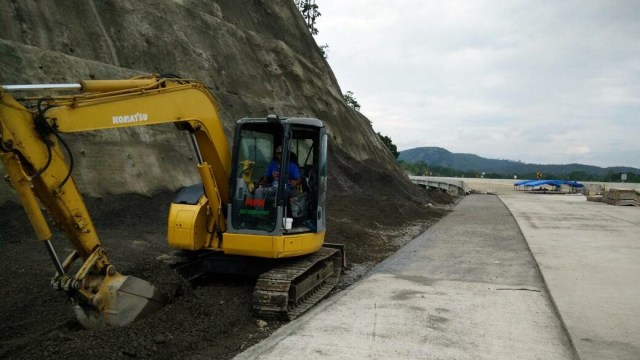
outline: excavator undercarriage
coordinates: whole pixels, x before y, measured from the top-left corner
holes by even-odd
[[[253,309],[256,316],[267,319],[292,320],[296,318],[322,299],[337,285],[340,277],[342,262],[342,254],[340,250],[323,247],[322,249],[312,254],[299,259],[295,259],[274,268],[260,275],[255,286],[253,296]]]
[[[306,311],[330,293],[338,283],[342,269],[346,266],[344,254],[344,245],[325,243],[324,247],[312,254],[295,258],[275,260],[271,259],[258,259],[242,256],[231,256],[218,253],[204,252],[196,254],[187,252],[179,252],[162,260],[167,263],[186,279],[190,281],[196,282],[203,278],[228,275],[257,279],[252,298],[252,308],[255,316],[264,319],[293,320]]]

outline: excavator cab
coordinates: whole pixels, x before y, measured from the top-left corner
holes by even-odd
[[[325,209],[327,167],[326,162],[327,132],[321,120],[306,118],[279,118],[273,115],[266,118],[247,118],[239,120],[236,127],[228,213],[227,234],[247,234],[275,236],[309,233],[324,233],[326,216]],[[300,184],[293,188],[289,185],[288,179],[300,177]],[[276,162],[281,171],[273,177],[273,166]],[[275,155],[277,149],[282,153],[278,161]],[[272,163],[271,173],[266,173]]]
[[[337,285],[344,262],[344,246],[325,243],[327,171],[327,131],[322,121],[308,118],[281,118],[269,116],[265,118],[247,118],[239,120],[236,125],[230,171],[228,198],[225,215],[224,233],[208,247],[205,240],[203,249],[216,250],[202,253],[193,261],[177,269],[189,279],[202,274],[218,275],[231,274],[238,276],[257,277],[252,298],[253,313],[260,318],[294,319],[327,295]],[[205,220],[196,225],[192,229],[205,229]],[[295,189],[289,186],[289,179],[296,179]],[[197,185],[197,194],[202,194],[203,188]],[[191,204],[197,201],[195,195]],[[207,197],[200,197],[200,203]],[[196,208],[200,205],[187,205]]]

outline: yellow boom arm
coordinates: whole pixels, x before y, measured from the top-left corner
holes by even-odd
[[[208,213],[206,228],[211,237],[224,232],[226,224],[221,211],[227,203],[230,162],[229,150],[213,97],[201,83],[189,80],[148,77],[130,80],[93,80],[82,82],[79,87],[86,93],[48,98],[33,98],[38,108],[30,111],[0,87],[0,158],[6,167],[11,186],[15,189],[40,240],[44,241],[56,267],[54,286],[66,290],[77,304],[78,317],[87,327],[96,322],[117,326],[127,324],[162,301],[151,284],[131,276],[120,275],[110,263],[103,250],[89,214],[72,178],[61,147],[58,133],[65,133],[169,123],[174,123],[179,129],[189,131],[198,154],[198,166],[205,185],[206,200],[202,205]],[[64,262],[60,262],[50,242],[51,233],[40,205],[45,208],[55,223],[69,238],[75,250]],[[82,265],[75,275],[66,274],[76,259],[82,259]]]

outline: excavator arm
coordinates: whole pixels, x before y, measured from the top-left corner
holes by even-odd
[[[230,160],[229,150],[213,97],[200,82],[187,80],[147,77],[132,80],[86,81],[76,85],[84,93],[67,96],[29,98],[33,108],[29,109],[12,97],[7,90],[0,88],[0,157],[7,170],[9,183],[15,189],[39,239],[44,242],[56,269],[53,286],[67,292],[76,305],[78,318],[85,326],[92,327],[102,324],[113,326],[125,325],[162,305],[164,299],[150,283],[132,276],[121,275],[109,261],[81,196],[73,180],[71,159],[65,159],[64,150],[66,146],[59,133],[66,133],[170,123],[190,133],[198,158],[198,170],[202,178],[206,197],[202,205],[206,210],[206,225],[209,246],[216,241],[220,242],[226,226],[223,211],[227,203]],[[43,208],[56,226],[62,230],[75,249],[64,261],[60,261],[51,243],[51,233]],[[73,274],[69,272],[77,261],[81,262],[78,270]]]

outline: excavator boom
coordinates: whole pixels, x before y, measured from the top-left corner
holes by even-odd
[[[73,180],[67,176],[69,170],[60,151],[60,143],[49,137],[42,138],[35,130],[31,113],[0,90],[0,139],[2,150],[0,157],[7,171],[10,184],[15,190],[33,226],[37,236],[45,245],[55,267],[54,287],[65,290],[76,305],[75,310],[81,323],[87,327],[97,327],[104,324],[112,326],[126,325],[142,314],[152,311],[160,307],[164,301],[151,284],[143,280],[119,274],[108,260],[97,237],[95,229]],[[52,234],[40,205],[46,208],[56,224],[66,232],[75,249],[62,263],[51,243]],[[75,276],[68,273],[72,265],[79,257],[85,260]]]
[[[76,305],[77,318],[87,327],[125,325],[163,305],[165,298],[147,281],[118,273],[107,257],[88,211],[71,175],[71,167],[64,154],[65,145],[59,133],[74,132],[172,122],[190,131],[195,142],[200,142],[202,162],[206,160],[220,171],[207,173],[207,180],[218,184],[219,192],[212,199],[218,199],[219,205],[213,210],[220,209],[228,191],[227,178],[230,158],[227,145],[213,100],[204,86],[196,82],[172,83],[152,77],[143,79],[126,80],[91,81],[58,87],[64,89],[79,88],[89,92],[78,95],[35,98],[35,109],[28,109],[9,94],[9,90],[32,90],[56,88],[52,85],[4,87],[0,90],[0,158],[7,171],[10,185],[14,188],[31,222],[39,240],[43,241],[57,271],[53,283],[55,288],[66,291]],[[57,226],[62,230],[73,245],[74,251],[62,262],[51,244],[52,233],[41,207]],[[79,260],[80,268],[74,275],[68,272]],[[224,227],[224,222],[218,214],[218,227]]]

